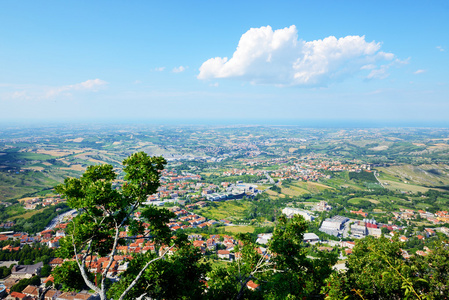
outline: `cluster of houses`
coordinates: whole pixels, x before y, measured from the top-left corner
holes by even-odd
[[[64,292],[57,290],[51,289],[45,292],[44,300],[93,300],[98,298],[96,295],[85,292]],[[6,300],[35,300],[39,299],[39,292],[44,289],[38,287],[29,285],[21,292],[13,292],[4,298]]]
[[[168,209],[176,215],[177,219],[173,220],[169,223],[167,225],[171,230],[175,231],[180,229],[195,228],[202,228],[212,226],[221,223],[214,220],[208,220],[204,217],[198,215],[194,213],[188,211],[177,206],[171,207]]]
[[[15,222],[13,221],[6,221],[8,222],[0,223],[0,228],[12,228],[15,224]]]
[[[393,236],[401,227],[394,225],[388,225],[378,224],[374,219],[354,220],[341,216],[335,216],[323,221],[320,230],[329,234],[340,236],[348,221],[353,235],[362,237],[368,235],[381,236],[381,227],[387,227]],[[242,243],[228,235],[211,235],[207,237],[200,234],[192,234],[188,237],[194,247],[199,248],[203,254],[214,254],[221,260],[229,260],[239,259],[240,253],[235,251],[235,246]],[[108,271],[107,276],[116,280],[120,274],[127,269],[129,261],[134,253],[156,252],[158,250],[155,244],[142,236],[135,236],[128,245],[119,246]],[[212,226],[219,221],[209,220],[190,211],[199,206],[206,206],[207,202],[202,201],[197,203],[188,205],[183,208],[179,207],[168,208],[177,216],[166,225],[173,231],[194,227],[201,228],[207,226]],[[31,237],[25,233],[19,233],[7,232],[0,235],[0,240],[11,239],[20,239],[21,247],[6,246],[2,250],[17,251],[24,245],[37,242],[46,243],[51,247],[58,247],[58,240],[66,235],[63,230],[67,224],[57,224],[56,229],[43,231]],[[39,273],[42,263],[34,265],[26,266],[15,266],[12,271],[12,275],[5,281],[5,290],[8,291],[10,287],[16,283],[22,278],[28,278]],[[55,290],[50,290],[45,299],[59,300],[74,299],[92,299],[93,295],[88,293],[65,293]],[[109,263],[109,258],[92,256],[86,264],[86,268],[93,273],[102,273]],[[5,299],[36,299],[39,287],[28,286],[21,293],[13,292]],[[313,221],[313,215],[309,211],[288,207],[282,211],[288,216],[301,215],[309,221]],[[355,243],[350,241],[341,241],[337,246],[344,248],[346,255],[350,255]],[[321,241],[315,233],[306,233],[303,238],[304,242],[313,244]],[[256,243],[266,245],[272,236],[271,234],[260,234]],[[177,249],[162,245],[159,249],[159,256],[167,250],[169,256]],[[418,239],[424,239],[435,234],[434,230],[427,228],[422,235],[418,235]],[[52,268],[62,264],[65,260],[58,258],[53,258],[49,264]],[[258,247],[257,251],[269,259],[270,255],[266,248]],[[327,202],[323,201],[319,203],[320,211],[329,210]],[[253,282],[248,282],[248,289],[257,289],[258,285]],[[406,210],[401,210],[402,216],[409,216],[413,212]],[[422,251],[416,251],[417,255],[428,255],[429,249]],[[366,213],[360,210],[351,213],[366,217]],[[436,217],[445,217],[448,212],[438,212]],[[128,237],[128,231],[120,232],[120,237]],[[407,237],[401,235],[398,240],[407,241]],[[403,249],[403,256],[406,258],[411,256]],[[134,218],[139,219],[141,213],[135,213]],[[323,251],[329,249],[322,247]],[[51,276],[46,280],[52,280]]]
[[[0,292],[0,298],[8,300],[35,300],[39,299],[39,295],[44,291],[41,287],[30,285],[26,286],[21,292],[14,291],[10,292],[10,288],[23,279],[29,279],[34,276],[39,275],[43,266],[42,262],[31,265],[16,265],[12,267],[10,276],[5,279]],[[64,292],[53,288],[46,291],[44,298],[46,300],[92,300],[96,298],[95,295],[87,292]],[[49,281],[54,281],[54,278],[50,275],[49,277],[43,280],[42,284],[44,285]],[[53,264],[49,264],[54,267],[59,264]],[[56,260],[60,260],[62,264],[62,259],[53,259]]]
[[[152,202],[167,199],[175,199],[185,197],[192,199],[198,199],[202,197],[205,199],[207,195],[224,190],[222,185],[222,187],[210,183],[198,182],[202,179],[200,175],[190,174],[179,175],[175,170],[167,171],[169,170],[163,170],[161,176],[161,185],[155,194],[148,196],[147,201]]]
[[[24,208],[28,210],[32,210],[36,208],[39,205],[43,207],[45,207],[55,205],[60,203],[64,201],[64,200],[58,197],[48,197],[50,198],[46,198],[42,199],[40,198],[36,198],[26,199],[24,202]]]
[[[279,170],[269,172],[271,176],[284,180],[291,179],[309,181],[316,181],[322,178],[329,178],[329,175],[324,174],[322,170],[333,171],[342,171],[359,172],[362,170],[369,170],[371,169],[370,165],[357,163],[355,162],[351,164],[344,164],[339,161],[335,161],[330,159],[325,159],[321,157],[310,156],[312,157],[302,157],[298,159],[296,158],[289,160],[282,158],[258,160],[243,160],[244,163],[252,167],[251,169],[234,169],[223,172],[223,176],[252,175],[256,175],[263,176],[266,171],[262,169],[255,169],[253,167],[280,166]],[[284,163],[290,163],[287,165],[281,166]]]
[[[59,247],[59,239],[65,236],[65,232],[59,228],[64,227],[68,224],[60,224],[58,230],[45,230],[36,234],[35,236],[31,236],[26,233],[15,233],[12,231],[4,232],[0,232],[0,241],[13,240],[19,240],[21,246],[27,245],[31,245],[38,242],[46,245],[51,248],[55,248]],[[10,245],[7,245],[2,248],[3,251],[7,250],[10,251],[16,251],[20,250],[20,247],[14,247]]]
[[[147,197],[148,204],[159,205],[163,205],[165,201],[185,204],[185,200],[179,200],[182,199],[198,200],[221,201],[235,199],[240,199],[246,196],[251,198],[259,192],[254,185],[242,188],[240,185],[232,184],[228,182],[222,182],[219,186],[211,183],[199,182],[201,179],[200,175],[186,174],[179,176],[175,170],[170,171],[164,170],[162,174],[161,185],[156,193]]]
[[[131,243],[125,246],[119,246],[107,273],[108,277],[114,279],[127,269],[129,261],[132,257],[131,254],[136,253],[156,252],[157,249],[154,243],[140,236],[136,236]],[[188,236],[193,246],[198,247],[204,255],[208,251],[215,254],[221,259],[226,260],[232,260],[236,256],[231,252],[238,243],[232,236],[224,235],[212,235],[208,238],[199,234],[193,234]],[[12,273],[4,282],[5,299],[38,299],[39,287],[33,286],[28,286],[21,292],[10,292],[10,288],[22,279],[31,277],[40,273],[43,263],[39,263],[34,265],[27,265],[13,266]],[[51,288],[46,294],[45,299],[50,300],[83,300],[94,299],[94,295],[86,292],[76,293],[66,293]],[[105,257],[91,256],[86,263],[86,268],[93,273],[103,273],[109,262],[109,258]],[[172,207],[171,211],[178,212],[178,218],[189,217],[193,220],[206,219],[194,214],[188,214],[186,210]],[[36,234],[36,240],[48,238],[51,234],[54,238],[57,231],[46,230]],[[29,236],[25,233],[15,233],[10,235],[3,235],[9,238],[22,240]],[[61,265],[65,260],[58,258],[54,258],[48,264],[53,268]],[[15,247],[7,246],[2,250],[17,251],[22,247]],[[158,251],[160,256],[168,247],[162,246]],[[248,288],[257,288],[257,284],[250,282]],[[127,236],[129,233],[125,231],[120,233],[121,238]],[[173,248],[168,252],[168,255],[172,254],[177,249]],[[44,281],[52,281],[55,280],[51,276]],[[167,224],[173,230],[175,230],[171,223]],[[6,297],[6,293],[11,293],[7,296]]]
[[[435,213],[433,213],[421,210],[417,210],[417,211],[410,209],[405,209],[401,208],[399,212],[393,212],[393,220],[407,220],[405,221],[416,219],[419,217],[428,221],[434,224],[438,224],[449,223],[449,213],[446,211],[438,211]]]

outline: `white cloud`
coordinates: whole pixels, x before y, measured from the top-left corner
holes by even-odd
[[[395,67],[407,64],[409,63],[410,58],[409,58],[405,60],[396,59],[391,62],[387,64],[381,65],[371,70],[371,72],[367,75],[366,79],[384,79],[388,77],[389,75],[388,71],[391,67]]]
[[[220,83],[217,82],[209,84],[209,86],[213,87],[217,87],[220,85],[218,84]]]
[[[165,67],[158,67],[154,69],[154,71],[161,72],[165,70]]]
[[[176,73],[180,73],[184,71],[185,71],[186,67],[182,66],[177,67],[173,68],[172,72]]]
[[[270,26],[250,29],[241,37],[236,50],[231,58],[219,57],[212,58],[204,62],[200,68],[198,79],[227,78],[236,78],[256,84],[271,84],[279,86],[321,86],[335,80],[340,80],[362,70],[371,70],[369,78],[384,78],[388,75],[387,71],[388,67],[383,67],[382,62],[394,60],[394,54],[380,51],[381,43],[367,42],[364,36],[347,36],[338,39],[332,35],[321,40],[305,41],[298,39],[297,28],[293,25],[289,27],[273,31]]]
[[[381,67],[373,70],[368,74],[367,79],[384,79],[388,77],[388,66],[386,65],[382,65]]]
[[[108,84],[107,82],[100,79],[92,79],[76,84],[63,86],[49,89],[46,93],[45,97],[51,97],[56,96],[61,94],[70,95],[72,91],[91,91],[95,92],[99,90],[99,88]]]
[[[96,92],[103,88],[108,84],[106,81],[99,79],[91,79],[80,83],[56,87],[28,84],[0,84],[0,99],[21,100],[38,100],[51,99],[58,96],[61,97],[71,97],[73,94],[83,92]]]
[[[377,66],[373,64],[367,64],[369,65],[365,65],[360,68],[362,70],[371,70],[377,68]]]
[[[416,71],[412,74],[419,74],[427,72],[425,71],[427,70],[420,69]]]
[[[435,47],[440,51],[442,51],[442,52],[446,50],[441,46],[440,46]]]

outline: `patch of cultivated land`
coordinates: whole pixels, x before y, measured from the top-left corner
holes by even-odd
[[[288,187],[289,188],[283,187],[281,188],[282,194],[284,194],[288,196],[298,196],[309,193],[310,192],[306,190],[293,185],[292,185]]]
[[[225,231],[231,233],[250,233],[254,232],[254,227],[252,226],[240,225],[237,225],[233,226],[227,226],[225,227]]]
[[[424,193],[426,192],[430,189],[428,188],[411,184],[407,183],[403,183],[394,181],[385,180],[381,180],[385,188],[392,190],[399,191],[412,192],[414,193],[419,192]]]
[[[297,182],[295,182],[294,185],[298,187],[311,193],[318,193],[323,191],[327,189],[333,189],[333,188],[323,184],[315,182],[307,181],[308,182],[299,181]]]
[[[408,163],[403,165],[377,168],[378,170],[383,172],[387,175],[394,177],[401,181],[407,181],[418,185],[431,186],[440,186],[449,185],[449,166],[442,164],[426,164],[418,166],[409,165]],[[382,182],[382,175],[381,180]]]
[[[374,148],[369,148],[369,150],[376,151],[383,151],[388,149],[389,147],[386,145],[380,145],[382,146],[372,147]]]
[[[52,150],[38,149],[36,152],[36,153],[45,154],[58,157],[63,156],[70,155],[70,154],[83,152],[83,150]]]
[[[274,199],[279,197],[283,198],[286,196],[283,194],[281,194],[274,191],[270,189],[269,189],[265,191],[270,197],[270,198]]]
[[[217,269],[215,268],[223,267],[230,263],[231,262],[223,260],[217,259],[209,259],[209,261],[211,264],[212,269]]]
[[[272,186],[270,185],[259,185],[258,184],[257,189],[262,191]]]
[[[45,169],[44,167],[36,166],[30,166],[32,167],[27,167],[22,169],[28,170],[41,171]]]
[[[55,185],[59,182],[47,177],[41,172],[25,171],[26,172],[14,173],[0,172],[0,201],[21,197],[26,194],[37,192]]]
[[[363,200],[368,201],[374,204],[379,204],[380,202],[380,201],[368,198],[357,197],[355,198],[351,198],[351,199],[347,201],[352,204],[358,204]]]
[[[232,200],[230,201],[220,202],[216,202],[208,206],[195,211],[196,213],[205,217],[209,219],[218,220],[224,219],[235,220],[240,219],[244,216],[245,212],[252,204],[248,201],[236,200],[236,201]]]
[[[27,219],[33,216],[34,215],[39,213],[43,211],[46,208],[41,208],[43,209],[33,210],[28,212],[14,217],[11,217],[10,220],[14,220],[18,218],[25,219]]]
[[[87,169],[81,165],[77,164],[76,165],[72,165],[69,167],[62,167],[58,169],[65,170],[69,170],[80,171],[84,171]]]
[[[325,181],[328,186],[328,188],[334,189],[336,188],[338,189],[343,187],[344,188],[350,188],[356,190],[363,190],[365,186],[361,186],[355,183],[347,178],[338,177],[334,177]]]
[[[24,198],[18,199],[19,202],[23,202],[29,200],[31,200],[37,197],[26,197]]]
[[[81,138],[70,139],[66,139],[65,142],[71,142],[80,143],[85,139],[83,138],[79,137]]]

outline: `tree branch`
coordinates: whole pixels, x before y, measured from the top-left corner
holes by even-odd
[[[103,291],[104,287],[104,283],[107,273],[109,270],[114,260],[114,256],[116,252],[116,249],[119,237],[119,228],[116,224],[115,232],[116,230],[115,234],[113,246],[110,254],[109,255],[110,259],[108,264],[102,273],[101,288]]]
[[[147,269],[149,265],[158,260],[162,259],[175,245],[173,245],[167,249],[162,255],[146,263],[146,264],[141,270],[134,280],[122,294],[119,299],[119,300],[123,300],[124,298],[131,289],[136,285],[138,281],[141,277],[146,269]]]
[[[81,263],[80,264],[77,252],[76,245],[74,241],[73,234],[72,237],[72,242],[74,247],[75,259],[78,266],[80,270],[82,276],[87,286],[98,293],[99,293],[102,291],[92,283],[89,279],[84,266],[85,262],[86,255],[84,255]],[[92,240],[91,240],[88,247],[90,248],[92,243]],[[101,294],[99,296],[103,298]]]

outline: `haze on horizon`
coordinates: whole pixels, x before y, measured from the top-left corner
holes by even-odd
[[[87,2],[75,1],[37,3],[33,1],[0,3],[0,122],[163,122],[183,124],[205,123],[268,124],[358,124],[418,126],[448,126],[449,104],[449,31],[449,4],[445,1],[422,2],[418,1],[379,1],[368,3],[353,1],[338,3],[331,1],[286,1],[279,4],[272,1],[255,1],[215,3],[173,1],[169,3],[104,1]]]

